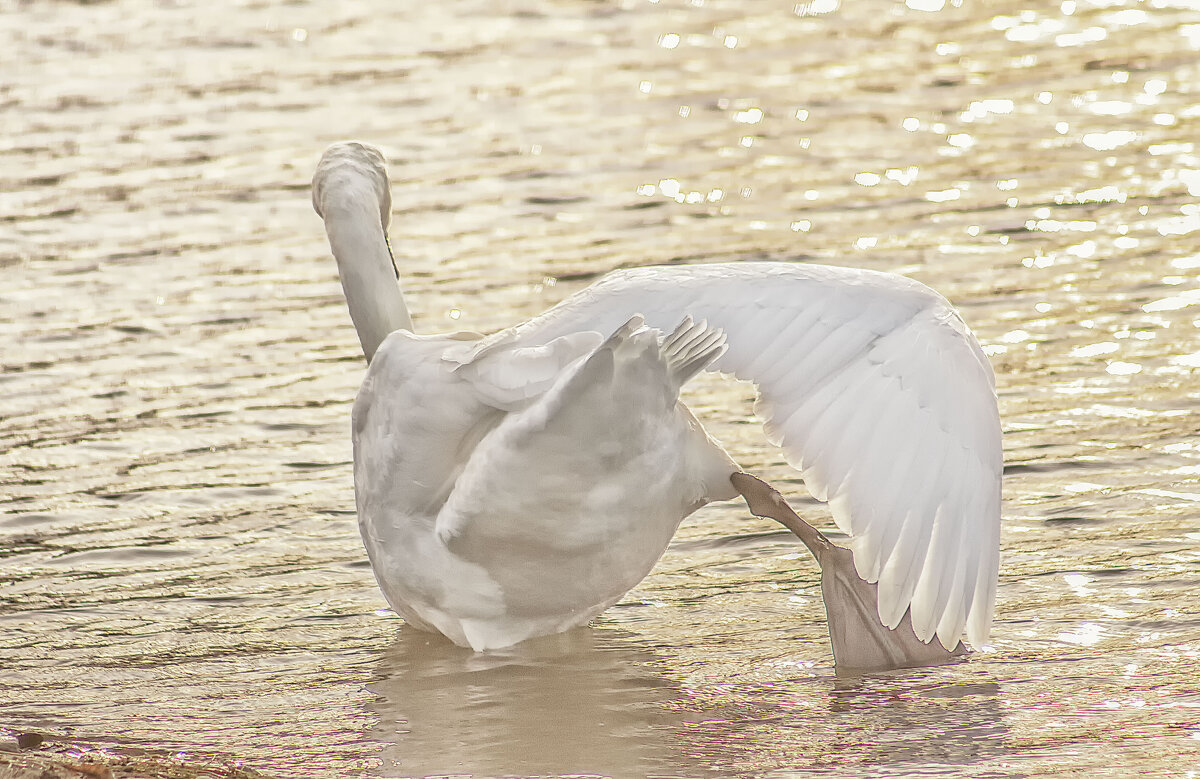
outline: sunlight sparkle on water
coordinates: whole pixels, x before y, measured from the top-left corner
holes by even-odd
[[[1200,196],[1200,170],[1196,169],[1183,169],[1178,171],[1177,175],[1179,180],[1187,186],[1189,194],[1193,196]]]
[[[796,4],[792,10],[798,16],[815,15],[822,15],[832,13],[838,9],[840,4],[839,0],[811,0],[811,2]]]
[[[1087,240],[1078,244],[1067,247],[1066,252],[1071,255],[1082,259],[1086,259],[1095,255],[1097,248],[1097,243],[1093,240]]]
[[[1160,299],[1143,305],[1142,310],[1149,313],[1178,310],[1190,306],[1200,304],[1200,288],[1183,291],[1176,295]]]
[[[1200,352],[1193,352],[1195,353],[1174,356],[1169,358],[1169,362],[1173,365],[1188,370],[1200,368]]]
[[[1093,580],[1093,578],[1084,574],[1076,573],[1064,574],[1064,580],[1069,588],[1076,594],[1080,596],[1086,596],[1091,594],[1095,591],[1088,586]]]
[[[1049,232],[1071,231],[1078,232],[1091,232],[1096,230],[1098,226],[1096,222],[1088,220],[1080,220],[1062,221],[1044,218],[1035,220],[1026,220],[1025,228],[1032,231]]]
[[[1102,626],[1094,623],[1085,622],[1077,626],[1070,631],[1059,633],[1057,639],[1064,642],[1084,646],[1093,646],[1101,640],[1106,629]]]
[[[1195,204],[1188,204],[1180,208],[1182,215],[1165,218],[1156,224],[1155,229],[1160,235],[1165,236],[1183,235],[1200,229],[1200,207]]]
[[[960,113],[960,121],[971,122],[985,117],[989,114],[1011,114],[1014,109],[1014,102],[1009,99],[984,99],[986,100],[973,101],[967,109]]]
[[[1018,16],[996,16],[991,21],[991,28],[1000,31],[1004,31],[1006,39],[1012,42],[1019,42],[1026,43],[1035,41],[1048,35],[1056,33],[1064,28],[1064,23],[1056,19],[1043,18],[1039,20],[1036,13],[1030,10],[1025,10]]]
[[[1142,9],[1129,8],[1103,16],[1104,21],[1113,26],[1132,26],[1146,22],[1149,18],[1148,14]]]
[[[1127,197],[1126,193],[1122,192],[1116,185],[1109,185],[1103,187],[1086,190],[1077,194],[1074,199],[1077,203],[1100,202],[1118,202],[1122,203],[1126,201]]]
[[[1142,372],[1143,368],[1139,364],[1121,361],[1111,361],[1106,368],[1107,373],[1118,376],[1133,375]]]
[[[1101,41],[1107,39],[1107,30],[1101,27],[1089,27],[1082,31],[1077,33],[1060,34],[1055,37],[1055,45],[1061,47],[1070,47],[1084,45]]]
[[[1071,356],[1087,358],[1111,353],[1119,350],[1119,345],[1114,342],[1102,342],[1078,347],[1077,347],[1070,352]]]
[[[1126,130],[1112,130],[1114,131],[1085,133],[1081,141],[1088,147],[1098,151],[1108,151],[1112,150],[1136,140],[1139,136],[1138,132]]]
[[[931,202],[940,203],[959,199],[962,193],[960,189],[954,188],[945,190],[925,192],[925,198]]]
[[[1190,47],[1194,49],[1200,49],[1200,24],[1191,24],[1189,25],[1184,25],[1179,28],[1179,32],[1185,39]]]
[[[1128,113],[1132,110],[1133,105],[1127,101],[1115,100],[1108,101],[1098,101],[1088,105],[1088,110],[1098,115],[1103,115],[1112,116]]]

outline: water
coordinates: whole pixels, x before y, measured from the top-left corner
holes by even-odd
[[[0,551],[0,724],[112,749],[139,748],[239,760],[278,776],[749,776],[1195,776],[1200,769],[1200,331],[1200,161],[1194,133],[1200,113],[1200,9],[1185,0],[1041,4],[874,0],[494,3],[128,2],[0,2],[0,268]],[[939,289],[959,306],[993,358],[1006,434],[1005,524],[994,650],[954,667],[836,678],[823,630],[817,573],[791,537],[730,503],[693,516],[654,573],[591,628],[482,657],[408,629],[383,609],[354,526],[348,415],[363,366],[306,184],[323,145],[346,136],[379,142],[394,162],[394,237],[419,329],[496,329],[533,314],[615,266],[787,257],[904,272]],[[744,417],[749,389],[708,378],[690,390],[693,407],[746,467],[787,486],[805,516],[827,520]]]

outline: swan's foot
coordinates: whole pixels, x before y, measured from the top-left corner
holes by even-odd
[[[968,652],[961,642],[952,650],[945,649],[936,638],[927,643],[921,641],[914,633],[908,612],[895,628],[889,628],[879,619],[877,585],[858,576],[850,551],[833,543],[794,512],[776,489],[748,473],[736,473],[731,476],[731,483],[744,497],[753,515],[778,521],[798,536],[815,557],[822,570],[822,588],[835,664],[837,670],[870,671],[945,664]]]

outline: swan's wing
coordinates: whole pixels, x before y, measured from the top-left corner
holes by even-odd
[[[575,363],[583,359],[604,341],[604,336],[595,331],[582,329],[535,345],[522,345],[511,341],[506,343],[506,348],[493,348],[480,355],[472,344],[455,344],[442,351],[442,361],[450,365],[456,376],[471,385],[483,402],[505,411],[520,409],[531,399],[544,394]]]
[[[879,618],[893,628],[910,609],[915,633],[926,642],[936,634],[945,646],[954,647],[965,626],[969,641],[977,646],[986,640],[993,612],[999,553],[1001,436],[991,368],[970,331],[945,299],[915,280],[873,271],[781,263],[734,264],[643,268],[614,273],[530,321],[476,343],[462,361],[483,360],[494,351],[545,344],[579,330],[611,333],[633,314],[643,314],[647,325],[668,332],[687,314],[725,331],[729,350],[710,367],[756,383],[761,394],[757,408],[772,442],[781,446],[816,498],[828,501],[837,524],[850,535],[858,573],[879,585]]]

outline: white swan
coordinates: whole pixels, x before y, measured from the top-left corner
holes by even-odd
[[[740,470],[678,399],[679,386],[705,367],[755,381],[760,391],[758,414],[816,498],[829,501],[837,525],[849,534],[857,572],[878,586],[878,617],[890,629],[909,616],[918,639],[954,647],[964,631],[976,646],[989,634],[997,578],[1001,464],[1000,431],[991,368],[969,330],[944,298],[915,280],[880,272],[788,263],[745,263],[643,268],[613,273],[534,319],[484,338],[475,334],[415,335],[405,305],[387,238],[390,198],[384,158],[371,146],[345,141],[327,149],[313,177],[313,204],[324,221],[351,314],[369,365],[353,411],[355,486],[360,529],[378,583],[393,608],[413,624],[481,651],[578,626],[615,602],[650,571],[684,517],[705,503],[737,496],[730,478]]]

